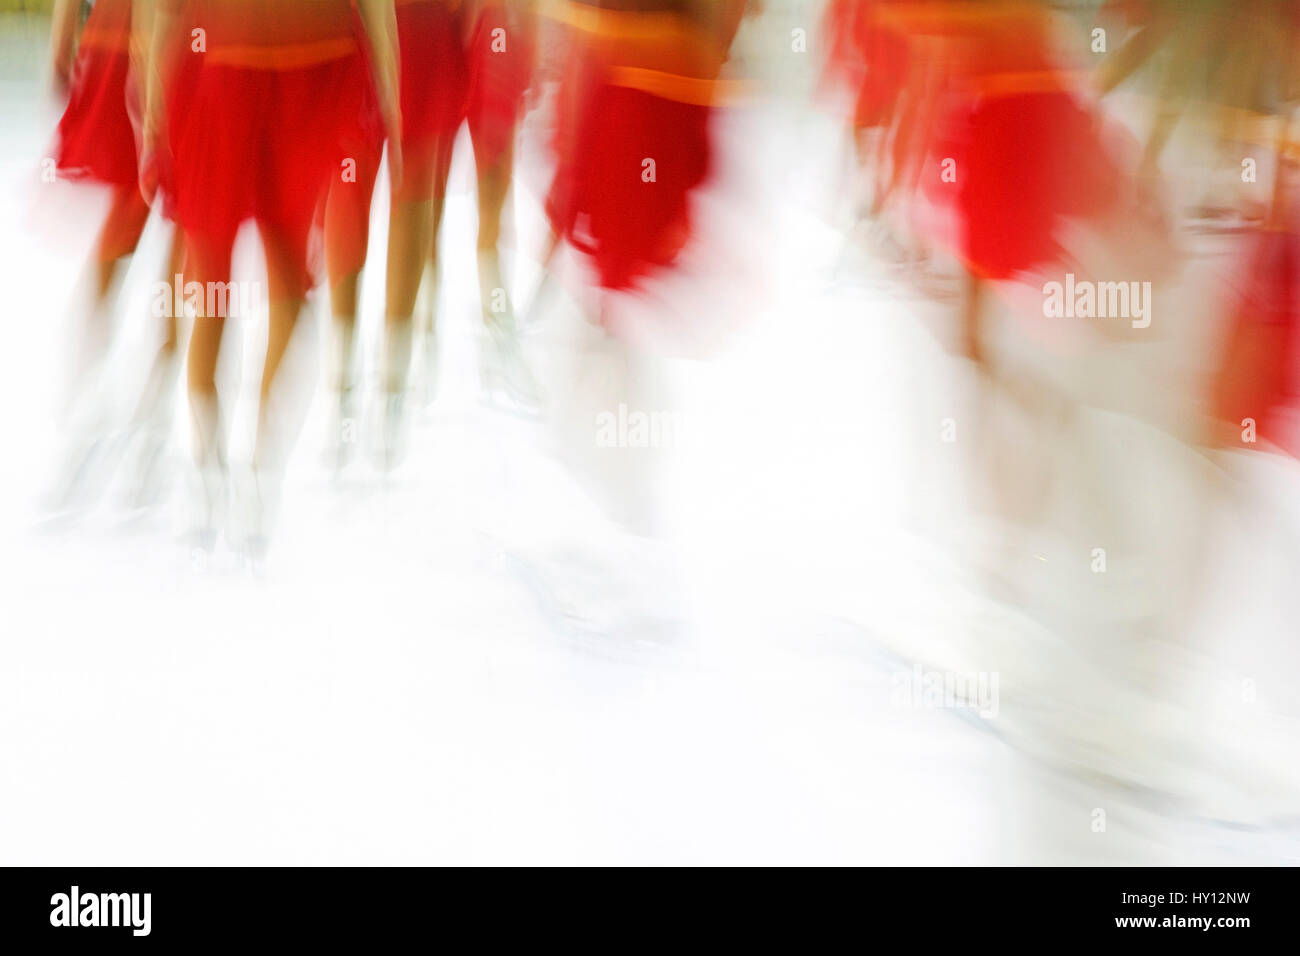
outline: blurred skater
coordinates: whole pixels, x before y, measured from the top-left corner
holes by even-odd
[[[154,59],[166,76],[199,30],[207,48],[192,107],[203,120],[187,124],[175,155],[179,219],[185,232],[194,278],[201,288],[230,288],[232,248],[241,223],[256,221],[265,250],[269,310],[267,346],[260,390],[255,447],[247,481],[239,491],[245,518],[234,543],[255,558],[264,553],[279,494],[279,486],[297,425],[287,397],[276,389],[280,368],[312,280],[308,248],[317,208],[343,158],[343,149],[364,116],[366,89],[370,83],[390,142],[390,173],[400,187],[402,172],[392,6],[384,0],[358,0],[362,37],[349,0],[164,0],[154,26]],[[211,547],[223,525],[228,471],[226,414],[216,388],[216,370],[227,314],[211,307],[196,315],[189,351],[188,379],[196,461],[202,476],[200,507],[195,526],[197,545]],[[150,86],[146,118],[146,150],[162,155],[162,98],[156,86]]]
[[[159,343],[142,390],[123,427],[108,391],[118,384],[106,362],[115,338],[117,290],[149,217],[150,205],[139,189],[142,87],[149,72],[148,41],[154,0],[100,0],[78,33],[79,2],[56,0],[51,40],[54,80],[69,99],[58,129],[54,159],[60,177],[99,185],[109,189],[108,211],[99,229],[89,269],[89,299],[77,328],[69,416],[71,433],[53,503],[57,508],[85,503],[123,458],[129,458],[131,506],[153,504],[163,491],[163,460],[168,444],[178,366],[179,316],[170,308],[156,310],[163,321]],[[184,269],[184,248],[180,230],[170,229],[170,247],[162,277],[169,286]],[[164,94],[168,112],[184,114],[189,82],[195,71],[183,70]],[[165,220],[174,220],[174,182],[164,176],[159,207]]]

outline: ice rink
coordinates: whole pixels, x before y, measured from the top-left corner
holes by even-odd
[[[700,241],[652,300],[627,305],[630,323],[657,309],[678,316],[690,345],[630,366],[582,316],[582,272],[573,258],[523,340],[549,398],[543,422],[508,414],[479,400],[472,163],[458,150],[445,224],[438,395],[416,424],[409,461],[389,476],[360,459],[337,475],[322,460],[329,415],[320,389],[297,446],[272,552],[255,568],[223,546],[208,555],[185,544],[186,418],[178,416],[170,495],[159,509],[127,509],[119,474],[90,506],[68,514],[42,507],[60,458],[60,416],[77,283],[97,228],[97,207],[72,185],[39,181],[60,107],[47,86],[42,21],[0,17],[0,261],[8,297],[0,367],[0,862],[23,865],[579,863],[748,864],[1271,864],[1300,862],[1300,466],[1279,456],[1238,455],[1235,496],[1215,497],[1212,463],[1178,437],[1177,385],[1190,371],[1170,342],[1198,336],[1215,249],[1190,244],[1149,342],[1112,348],[1076,335],[1000,333],[1008,364],[1033,369],[1029,397],[972,426],[972,372],[944,349],[945,289],[922,295],[837,216],[842,148],[838,123],[806,102],[813,66],[788,65],[783,96],[753,95],[719,116],[717,185],[700,196]],[[651,470],[664,504],[663,534],[651,542],[628,534],[602,512],[583,481]],[[116,355],[122,381],[138,380],[152,334],[146,299],[165,250],[155,221],[133,263]],[[993,440],[1013,451],[1011,500],[1033,503],[1035,520],[994,520],[970,502],[962,464]],[[602,448],[591,436],[594,416],[622,405],[672,412],[671,449]],[[529,120],[515,195],[516,249],[542,243],[543,131]],[[997,676],[996,713],[919,701],[907,691],[929,673]],[[305,380],[319,380],[326,313],[318,300],[292,359]],[[379,321],[385,222],[378,215],[363,292],[365,328]],[[743,51],[790,33],[781,5],[741,35]],[[515,301],[525,301],[537,271],[524,253],[514,259]],[[257,317],[237,327],[255,369]],[[258,262],[253,238],[240,247],[245,271]]]

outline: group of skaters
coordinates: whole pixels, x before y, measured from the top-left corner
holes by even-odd
[[[1086,4],[1002,0],[932,3],[917,0],[829,0],[824,13],[828,50],[820,95],[842,104],[853,155],[855,211],[873,230],[879,254],[933,295],[935,270],[946,271],[947,345],[977,372],[973,406],[980,462],[969,470],[991,495],[1016,496],[1014,470],[1034,470],[1077,416],[1080,391],[1068,395],[1057,366],[1008,355],[1007,340],[1048,342],[1090,380],[1084,388],[1104,406],[1167,432],[1231,474],[1235,452],[1280,451],[1295,455],[1300,437],[1294,412],[1300,392],[1300,323],[1296,111],[1300,103],[1300,6],[1283,0],[1107,0]],[[1037,422],[1046,440],[1029,451],[1022,441],[984,441],[980,430],[999,404]],[[1142,383],[1122,385],[1124,357],[1139,352],[1147,369]],[[1153,291],[1158,316],[1152,325],[1151,302],[1115,302],[1100,291]],[[1026,509],[1023,493],[1002,512]],[[1172,414],[1150,414],[1158,404],[1178,407]]]
[[[358,290],[367,255],[374,189],[386,162],[390,189],[376,444],[383,468],[398,466],[409,441],[412,368],[436,366],[440,234],[455,143],[464,124],[473,152],[478,214],[476,245],[482,381],[524,408],[539,408],[545,397],[523,354],[502,244],[521,125],[529,108],[544,108],[551,173],[543,204],[550,235],[533,250],[515,250],[547,271],[564,246],[587,264],[589,320],[617,338],[606,304],[673,268],[692,236],[692,199],[709,182],[729,54],[746,15],[762,17],[772,56],[801,52],[790,31],[813,33],[820,101],[849,104],[844,116],[854,147],[854,212],[893,235],[895,253],[921,261],[946,256],[961,272],[949,337],[955,351],[991,380],[1006,376],[989,341],[989,313],[1004,306],[1000,290],[1071,274],[1080,280],[1159,279],[1170,268],[1166,248],[1189,204],[1162,188],[1166,146],[1181,123],[1196,123],[1224,172],[1197,199],[1197,217],[1237,231],[1242,260],[1223,291],[1223,331],[1199,437],[1210,447],[1239,444],[1245,428],[1256,447],[1289,447],[1285,413],[1295,396],[1297,218],[1293,114],[1300,94],[1300,6],[1283,0],[1110,0],[1086,9],[1038,0],[828,0],[796,7],[748,0],[96,0],[56,0],[53,29],[53,72],[68,94],[54,154],[61,177],[96,181],[112,191],[91,266],[92,303],[85,312],[86,389],[107,349],[119,279],[153,209],[173,228],[170,252],[158,275],[207,285],[230,282],[236,235],[247,221],[256,223],[265,257],[267,340],[252,460],[242,497],[252,504],[244,545],[262,551],[299,417],[277,391],[282,363],[310,291],[325,284],[332,318],[327,383],[340,422],[359,415]],[[182,377],[201,492],[197,534],[209,546],[219,532],[229,488],[229,413],[218,396],[216,371],[226,316],[171,316],[134,416],[151,462],[165,444]],[[1147,106],[1130,133],[1110,104],[1135,88]],[[1069,244],[1080,225],[1107,239],[1109,255],[1099,259]],[[84,469],[94,441],[81,444],[69,471]],[[1222,187],[1241,170],[1248,145],[1252,176]],[[343,463],[354,446],[340,439],[335,454]],[[1110,276],[1118,262],[1135,275]]]
[[[52,35],[54,76],[68,96],[54,151],[59,177],[102,183],[112,194],[93,254],[92,299],[80,339],[88,356],[77,386],[93,397],[96,361],[106,356],[118,282],[154,208],[172,228],[171,252],[158,274],[200,292],[185,315],[172,315],[135,417],[135,430],[147,434],[141,471],[153,469],[171,427],[175,388],[184,368],[194,459],[201,478],[195,529],[201,547],[213,546],[232,492],[228,448],[231,415],[219,396],[216,372],[228,314],[209,314],[202,291],[231,283],[233,250],[242,224],[255,222],[265,257],[267,339],[251,468],[234,484],[247,516],[239,546],[262,551],[298,419],[277,387],[288,346],[312,288],[327,283],[332,326],[328,379],[340,422],[354,421],[358,408],[358,292],[367,254],[374,188],[386,155],[390,194],[377,445],[382,468],[396,468],[407,446],[413,353],[421,350],[426,371],[436,365],[439,238],[455,144],[462,125],[468,126],[478,203],[477,268],[482,307],[481,374],[485,388],[502,390],[516,407],[534,411],[543,399],[518,346],[516,317],[500,247],[521,119],[545,75],[555,84],[552,147],[555,171],[545,206],[552,234],[535,255],[548,264],[563,241],[590,257],[598,289],[624,290],[673,259],[690,235],[688,194],[706,177],[712,89],[746,6],[743,0],[627,0],[549,4],[536,0],[99,0],[86,11],[80,0],[57,0]],[[103,430],[91,426],[75,443],[66,470],[72,492],[102,452]],[[355,446],[349,429],[337,429],[336,454],[342,465]],[[647,181],[642,159],[655,156],[659,170]]]

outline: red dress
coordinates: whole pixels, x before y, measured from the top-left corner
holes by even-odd
[[[176,61],[167,94],[167,130],[168,148],[158,158],[158,198],[162,215],[169,220],[177,220],[176,179],[176,154],[180,149],[187,125],[195,120],[194,99],[204,60],[204,53],[192,49]],[[128,104],[139,139],[142,129],[142,114],[141,95],[138,82],[133,76],[128,85]]]
[[[496,163],[512,145],[524,105],[524,96],[531,82],[536,58],[536,42],[534,25],[513,17],[504,0],[491,0],[482,9],[471,35],[467,53],[470,79],[467,95],[466,112],[475,150],[481,162]]]
[[[955,22],[945,104],[924,174],[929,199],[953,212],[960,234],[946,237],[974,276],[1001,281],[1060,258],[1057,236],[1065,218],[1105,214],[1120,198],[1121,173],[1102,137],[1099,118],[1076,90],[1076,80],[1049,57],[1049,21],[1034,7],[990,5],[986,19],[977,16]]]
[[[65,177],[119,186],[132,184],[138,180],[138,159],[136,135],[127,106],[127,86],[130,67],[131,0],[100,0],[93,8],[82,32],[73,71],[69,100],[57,131],[57,143],[54,152],[57,168]]]
[[[412,182],[428,181],[433,166],[435,145],[454,136],[464,118],[470,79],[469,63],[464,44],[465,12],[458,0],[398,0],[396,10],[400,58],[400,98],[403,132],[403,159]]]
[[[1286,412],[1293,413],[1300,400],[1300,303],[1300,217],[1292,210],[1281,227],[1261,230],[1250,242],[1239,268],[1231,273],[1238,278],[1229,295],[1229,322],[1220,363],[1212,383],[1211,396],[1213,416],[1235,428],[1243,428],[1244,419],[1254,420],[1257,440],[1300,456],[1300,437],[1293,423],[1288,426]]]
[[[574,2],[567,8],[574,41],[560,92],[555,143],[558,163],[546,205],[553,230],[593,260],[601,287],[616,290],[632,288],[651,272],[672,263],[690,236],[690,196],[709,174],[711,103],[720,55],[689,21],[675,14],[602,11]]]
[[[853,124],[858,128],[870,128],[888,123],[892,116],[892,110],[906,82],[911,60],[906,35],[881,16],[884,0],[830,0],[823,23],[823,31],[828,55],[823,85],[841,84],[850,88],[854,96]]]
[[[480,9],[476,23],[468,24],[466,7],[458,0],[398,0],[396,11],[401,57],[401,97],[404,159],[413,183],[428,181],[437,144],[452,141],[463,121],[469,122],[475,146],[487,161],[496,161],[512,143],[526,91],[531,80],[535,54],[532,32],[510,15],[503,0],[490,1]]]
[[[184,125],[175,155],[178,215],[193,254],[207,281],[224,281],[229,277],[231,248],[241,223],[256,220],[266,242],[290,267],[291,294],[303,295],[313,282],[307,252],[316,209],[333,177],[340,174],[345,141],[364,115],[368,74],[348,0],[321,0],[308,4],[287,0],[263,0],[197,0],[188,7],[178,41],[190,45],[191,23],[206,30],[207,52],[194,89],[192,109],[197,119]]]
[[[473,30],[467,30],[465,8],[456,0],[399,0],[396,11],[401,58],[400,90],[403,126],[403,148],[407,188],[432,181],[436,148],[449,146],[463,121],[469,120],[475,150],[485,162],[497,162],[512,144],[525,93],[530,82],[535,55],[532,31],[514,23],[501,2],[488,3],[482,10]],[[336,221],[355,224],[330,231],[328,252],[331,270],[344,274],[358,271],[364,264],[368,234],[364,224],[368,219],[375,173],[385,137],[373,93],[368,83],[363,90],[362,122],[345,135],[344,155],[357,158],[357,181],[331,194],[331,203],[347,205]]]

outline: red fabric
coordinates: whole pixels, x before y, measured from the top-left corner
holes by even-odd
[[[332,178],[340,173],[345,135],[356,128],[366,82],[364,59],[359,52],[354,56],[294,70],[269,70],[206,63],[198,79],[193,108],[202,120],[186,124],[176,156],[177,209],[190,243],[203,260],[207,281],[223,281],[228,275],[230,250],[241,222],[252,218],[294,267],[297,292],[304,292],[313,283],[306,250],[315,211]]]
[[[177,219],[176,194],[176,154],[182,147],[182,141],[188,124],[194,120],[194,99],[203,64],[203,57],[200,53],[186,52],[177,61],[171,87],[168,91],[167,116],[167,128],[168,148],[158,156],[158,194],[162,215],[169,220]],[[137,133],[137,143],[142,133],[141,109],[138,85],[133,76],[128,83],[128,104]]]
[[[546,207],[554,229],[594,260],[602,287],[625,290],[658,267],[669,265],[690,237],[689,194],[709,173],[709,108],[666,99],[633,89],[601,83],[595,85],[565,122],[572,123],[571,132],[562,131],[561,154]],[[656,182],[643,182],[643,160],[655,159]]]
[[[490,3],[482,10],[470,41],[468,53],[470,80],[468,92],[467,115],[475,150],[481,161],[495,162],[512,144],[523,107],[524,96],[531,82],[536,56],[535,38],[523,24],[512,24],[503,3]],[[493,49],[498,38],[504,42],[505,50]]]
[[[988,6],[988,16],[950,23],[938,20],[922,28],[945,38],[943,93],[924,181],[930,200],[952,212],[960,234],[946,238],[974,275],[998,281],[1059,259],[1058,235],[1066,217],[1093,217],[1111,211],[1120,200],[1125,179],[1108,143],[1103,141],[1099,116],[1073,88],[1073,81],[1052,56],[1054,17],[1044,8],[1003,6]],[[945,159],[955,177],[955,181],[944,181]]]
[[[332,180],[328,198],[330,209],[325,236],[327,244],[326,252],[330,276],[358,273],[364,266],[369,242],[370,213],[374,186],[382,158],[385,136],[377,98],[368,73],[361,91],[362,106],[351,122],[345,123],[339,139],[339,174]],[[350,160],[355,164],[354,175],[347,180],[342,179],[342,161]]]
[[[463,41],[463,12],[435,0],[398,4],[396,11],[401,64],[400,91],[403,131],[403,157],[413,181],[422,181],[428,177],[422,172],[432,167],[434,145],[454,135],[464,119],[470,80],[469,63]]]
[[[909,69],[909,50],[906,39],[895,30],[877,27],[871,27],[860,34],[859,41],[866,63],[865,75],[859,89],[854,115],[855,125],[861,128],[881,125],[891,119],[891,110],[902,91]]]
[[[861,72],[861,65],[857,53],[855,33],[857,18],[861,0],[829,0],[823,17],[822,30],[827,51],[827,65],[830,72],[845,75],[855,76]]]
[[[1119,173],[1103,145],[1094,116],[1067,92],[1046,92],[971,98],[953,107],[947,117],[944,137],[936,146],[927,176],[931,198],[954,207],[962,234],[954,239],[961,256],[975,275],[998,281],[1057,259],[1060,251],[1055,238],[1064,218],[1105,212],[1119,197]],[[943,182],[943,161],[952,159],[956,182]]]
[[[409,192],[413,184],[431,182],[437,145],[453,136],[464,118],[469,81],[468,64],[462,44],[462,13],[437,0],[413,0],[396,5],[400,62],[399,92],[403,131],[404,189]],[[340,135],[342,157],[356,160],[356,182],[337,182],[331,190],[327,255],[331,274],[339,275],[359,272],[365,261],[369,236],[369,216],[375,182],[386,137],[370,75],[362,82],[360,110]]]
[[[476,151],[489,161],[497,159],[512,144],[537,55],[533,36],[512,24],[502,3],[488,4],[482,11],[466,46],[464,42],[464,11],[435,0],[416,0],[396,6],[401,63],[400,92],[403,127],[403,153],[410,182],[425,182],[433,163],[435,147],[453,138],[462,122],[469,121]],[[359,156],[378,158],[384,137],[372,91],[367,87],[361,127],[352,134],[353,147]],[[493,30],[505,29],[505,51],[493,51]]]
[[[287,67],[295,54],[301,47],[355,35],[357,20],[354,0],[182,0],[182,14],[188,21],[185,33],[188,37],[190,26],[202,28],[206,32],[208,52],[220,55],[235,49],[253,47],[268,55],[265,61],[258,65],[270,68]]]
[[[131,73],[129,58],[130,2],[108,2],[96,4],[87,23],[85,36],[94,39],[79,50],[69,103],[58,129],[57,166],[68,178],[82,178],[110,185],[127,186],[137,182],[143,107],[137,78]],[[203,56],[191,52],[179,57],[168,104],[169,153],[159,157],[161,163],[159,189],[163,215],[175,219],[175,174],[171,158],[180,146],[180,138],[192,114],[192,103]]]
[[[385,136],[376,96],[371,83],[367,80],[362,87],[362,107],[354,122],[346,124],[340,138],[340,161],[351,160],[355,163],[354,176],[344,181],[341,173],[332,180],[328,197],[329,211],[326,221],[326,253],[330,276],[338,276],[358,273],[364,266],[369,244],[370,213],[374,187],[381,161]]]
[[[1245,418],[1255,419],[1258,439],[1283,448],[1293,455],[1300,455],[1300,442],[1294,428],[1286,428],[1284,410],[1293,409],[1300,398],[1300,370],[1296,348],[1300,341],[1300,232],[1292,229],[1260,232],[1248,249],[1242,269],[1233,273],[1244,277],[1243,284],[1232,292],[1230,318],[1222,358],[1212,383],[1212,411],[1217,418],[1238,427]]]
[[[139,99],[129,57],[131,9],[129,0],[105,0],[94,7],[83,30],[74,66],[68,102],[56,132],[56,141],[52,152],[58,169],[65,179],[92,182],[128,191],[135,208],[104,220],[96,254],[109,259],[131,252],[139,240],[139,230],[149,211],[136,187],[139,177]]]
[[[906,37],[899,31],[882,23],[878,17],[880,0],[831,0],[824,19],[823,30],[829,52],[823,84],[843,84],[855,92],[854,125],[860,128],[882,125],[890,120],[892,107],[903,89],[910,66],[910,49]]]
[[[137,143],[127,108],[126,88],[129,69],[129,3],[125,23],[119,23],[122,3],[103,3],[95,6],[87,23],[87,32],[93,30],[100,36],[121,34],[119,44],[83,43],[75,62],[69,100],[57,131],[57,143],[54,152],[58,169],[68,178],[89,180],[110,185],[127,185],[138,179]]]

